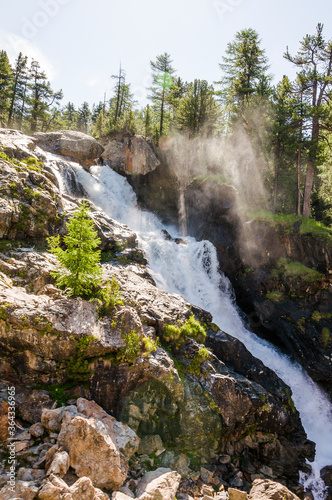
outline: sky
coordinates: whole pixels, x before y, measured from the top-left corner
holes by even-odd
[[[171,55],[176,75],[189,82],[196,78],[205,79],[212,83],[221,79],[220,63],[227,47],[238,31],[247,28],[255,28],[261,39],[261,47],[265,49],[274,83],[279,82],[284,74],[294,77],[296,69],[282,57],[288,45],[291,54],[297,53],[300,42],[306,34],[314,34],[318,22],[323,23],[325,39],[332,39],[332,0],[226,0],[130,0],[15,0],[2,2],[0,22],[0,50],[6,50],[12,63],[20,52],[38,61],[50,79],[53,90],[64,90],[63,105],[69,101],[78,106],[84,101],[88,101],[90,105],[111,97],[114,82],[110,77],[118,72],[120,62],[126,73],[126,80],[130,85],[140,106],[145,105],[151,76],[150,61],[166,51]]]

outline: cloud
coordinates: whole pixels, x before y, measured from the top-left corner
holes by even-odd
[[[28,57],[31,63],[32,58],[33,59],[39,62],[41,68],[46,74],[48,79],[51,81],[56,77],[56,72],[54,67],[49,60],[35,44],[28,40],[20,36],[13,33],[0,30],[0,43],[2,50],[6,51],[12,65],[20,52],[25,56],[29,56]]]

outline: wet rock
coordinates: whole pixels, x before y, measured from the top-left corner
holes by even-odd
[[[298,500],[300,499],[285,486],[279,483],[266,479],[256,479],[253,484],[249,494],[249,500],[287,500]]]
[[[53,153],[68,157],[74,161],[83,165],[88,166],[93,165],[95,162],[101,155],[104,149],[94,138],[81,132],[65,130],[67,131],[51,132],[47,133],[39,132],[34,134],[34,138],[40,148]]]
[[[153,471],[147,472],[139,482],[137,486],[136,497],[142,500],[174,500],[178,488],[180,483],[181,477],[177,472],[164,468],[160,468]]]

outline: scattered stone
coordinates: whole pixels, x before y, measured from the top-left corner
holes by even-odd
[[[138,453],[141,454],[154,454],[158,456],[165,451],[165,447],[164,449],[163,443],[159,435],[149,435],[144,437],[141,441],[138,449]]]
[[[233,488],[229,488],[228,491],[229,500],[247,500],[247,493],[243,491]]]
[[[164,468],[159,468],[154,471],[147,472],[139,482],[137,486],[136,495],[141,500],[174,500],[178,488],[180,483],[181,477],[177,472]]]
[[[61,428],[61,423],[64,415],[69,413],[73,415],[77,414],[77,406],[68,406],[66,407],[62,407],[54,409],[43,409],[41,417],[41,422],[44,427],[49,430],[55,432],[59,432]]]
[[[27,441],[31,440],[31,435],[28,431],[24,431],[15,436],[15,441]]]
[[[19,441],[15,442],[15,452],[18,453],[29,447],[29,441]]]
[[[68,453],[66,451],[56,452],[55,454],[51,464],[47,472],[47,475],[54,474],[58,475],[62,478],[67,472],[69,468],[70,464],[70,461]]]
[[[130,496],[120,491],[117,491],[113,493],[111,498],[113,499],[111,500],[130,500],[132,498],[136,498],[131,496]]]
[[[231,456],[226,454],[222,455],[220,455],[218,459],[219,463],[222,464],[226,465],[230,463],[231,463]]]
[[[126,486],[122,486],[119,490],[119,492],[123,493],[128,496],[132,498],[135,498],[135,495],[130,488]]]
[[[33,390],[25,389],[21,391],[18,391],[16,395],[16,403],[17,409],[20,413],[22,419],[32,424],[39,423],[41,419],[42,410],[46,408],[51,408],[54,402],[50,397],[48,391],[38,390]]]
[[[206,483],[211,483],[213,479],[214,473],[202,467],[200,471],[200,476],[203,482]]]
[[[19,481],[15,481],[14,489],[16,490],[13,494],[12,487],[9,482],[0,490],[0,496],[1,500],[13,500],[17,499],[26,500],[33,500],[36,496],[38,492],[38,488],[34,482],[28,481]]]
[[[40,422],[34,424],[30,427],[29,432],[32,436],[37,438],[42,436],[44,433],[44,428]]]
[[[38,499],[41,500],[109,500],[109,497],[99,489],[94,487],[91,480],[87,477],[83,477],[79,479],[70,487],[60,478],[52,474],[48,480],[43,486],[39,493]]]
[[[190,464],[190,459],[184,454],[179,454],[181,455],[175,457],[174,459],[170,461],[170,467],[172,470],[176,470],[181,476],[183,478],[187,477],[192,471],[189,466]]]
[[[55,455],[58,450],[61,451],[64,449],[60,448],[60,450],[58,444],[54,445],[50,448],[47,451],[45,457],[45,467],[46,471],[47,471],[51,464]]]
[[[1,401],[0,399],[0,442],[5,441],[8,437],[9,436],[8,431],[8,405],[7,401]]]
[[[298,500],[300,499],[285,486],[279,483],[266,479],[256,479],[254,482],[249,494],[249,500]],[[230,500],[236,500],[231,498],[230,498]]]
[[[264,474],[262,475],[267,476],[271,478],[273,478],[274,477],[272,468],[265,465],[263,465],[259,470],[260,474]]]

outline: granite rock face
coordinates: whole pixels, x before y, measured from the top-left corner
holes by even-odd
[[[150,145],[146,142],[144,138],[139,136],[124,136],[120,138],[112,138],[102,141],[105,149],[102,155],[103,160],[119,173],[122,174],[131,176],[144,175],[155,170],[160,164],[160,162]]]
[[[52,132],[47,133],[39,132],[34,134],[34,138],[39,147],[44,150],[49,152],[67,157],[76,162],[87,167],[94,164],[104,151],[104,148],[92,137],[81,132],[65,130],[66,131]]]

